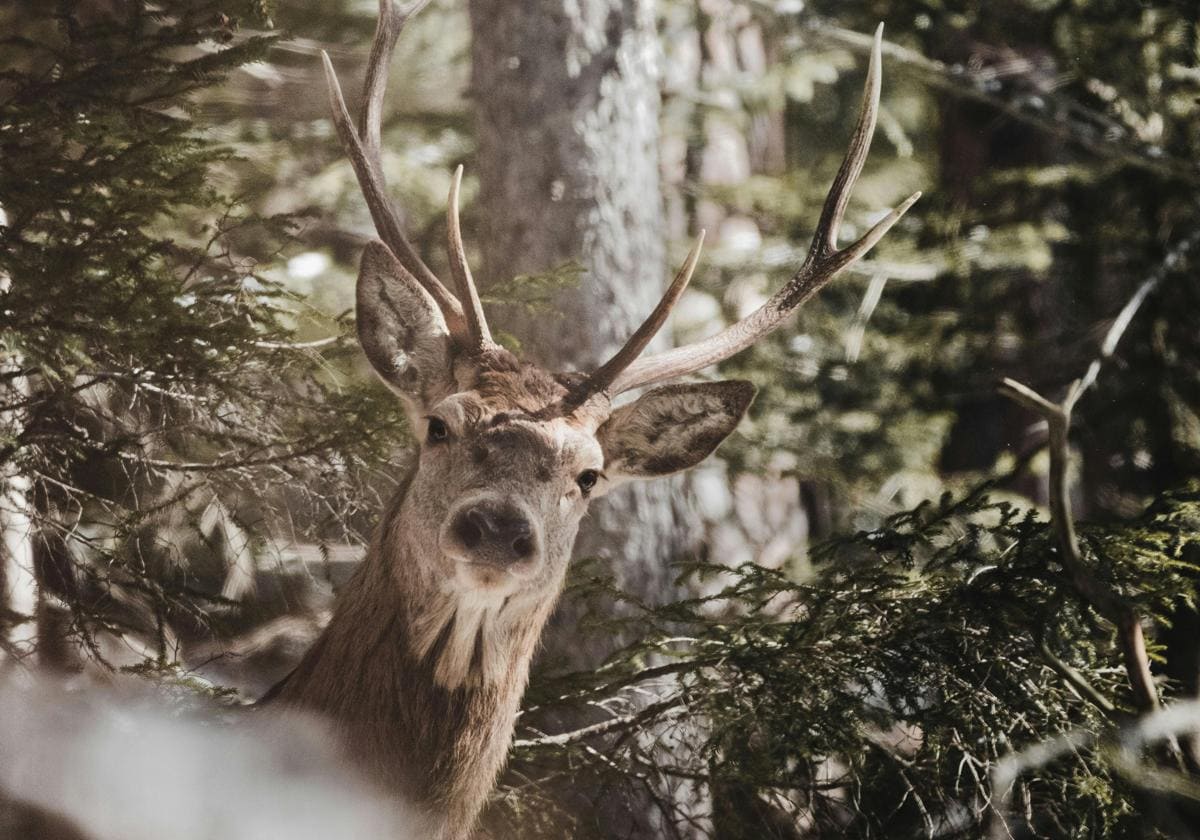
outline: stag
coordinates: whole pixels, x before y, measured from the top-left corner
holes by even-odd
[[[909,197],[851,245],[838,249],[838,230],[874,133],[880,89],[881,29],[875,36],[860,119],[822,210],[808,255],[789,282],[751,315],[697,343],[642,357],[683,292],[699,259],[699,240],[650,316],[608,361],[592,372],[549,372],[516,357],[493,341],[465,255],[457,215],[461,168],[455,173],[448,198],[447,229],[453,292],[427,267],[410,243],[388,199],[381,166],[381,113],[390,58],[405,22],[424,2],[403,10],[383,0],[366,76],[361,122],[354,126],[328,56],[323,56],[334,120],[381,239],[365,246],[356,291],[358,341],[374,371],[401,400],[420,442],[418,454],[383,516],[364,560],[341,596],[328,627],[294,671],[266,698],[273,704],[320,713],[334,724],[367,774],[428,814],[433,838],[456,840],[469,834],[505,760],[536,643],[561,591],[576,532],[589,503],[626,481],[664,476],[690,468],[706,458],[735,429],[755,394],[746,381],[710,381],[660,385],[725,360],[774,330],[833,277],[868,252],[920,196]],[[633,401],[615,406],[617,396],[655,384]]]

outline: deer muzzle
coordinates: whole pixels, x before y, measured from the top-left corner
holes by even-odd
[[[534,563],[539,555],[538,539],[529,517],[519,505],[507,500],[486,498],[471,500],[460,506],[451,516],[444,537],[446,552],[460,561],[504,571],[514,571]]]

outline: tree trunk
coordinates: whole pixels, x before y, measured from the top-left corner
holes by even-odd
[[[517,3],[500,0],[471,0],[473,95],[478,116],[479,226],[484,284],[523,274],[538,274],[575,261],[585,269],[577,285],[556,292],[550,313],[511,306],[497,307],[493,322],[522,341],[522,354],[552,369],[590,369],[612,354],[652,309],[665,285],[664,228],[658,164],[658,50],[652,0],[533,0]],[[688,544],[690,531],[684,484],[679,479],[633,485],[594,505],[577,542],[576,557],[603,557],[623,587],[650,601],[660,601],[673,590],[668,562]],[[577,669],[594,664],[607,646],[580,646],[569,617],[562,609],[546,636],[547,655],[554,664]]]
[[[472,29],[472,92],[478,121],[479,225],[484,286],[521,274],[540,274],[572,262],[584,268],[577,284],[555,292],[550,311],[531,311],[515,305],[496,307],[492,323],[522,341],[522,355],[553,370],[593,369],[615,351],[653,308],[668,281],[664,242],[666,235],[659,167],[658,46],[652,0],[469,0]],[[620,586],[648,603],[660,603],[676,594],[670,560],[692,549],[702,532],[684,478],[630,484],[594,505],[580,532],[575,557],[601,558]],[[578,777],[552,794],[597,836],[661,837],[653,807],[637,795],[599,794],[599,786]],[[556,671],[592,668],[622,640],[580,637],[576,628],[580,608],[564,602],[547,628],[539,667]],[[538,722],[557,729],[581,723],[558,720]]]

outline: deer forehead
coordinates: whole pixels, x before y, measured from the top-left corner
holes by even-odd
[[[572,415],[553,417],[540,417],[522,407],[519,403],[498,399],[494,396],[484,397],[472,391],[450,395],[435,406],[433,412],[445,421],[463,438],[508,452],[522,452],[535,454],[540,462],[548,466],[579,466],[583,468],[602,468],[603,453],[595,432],[596,418],[589,415]]]

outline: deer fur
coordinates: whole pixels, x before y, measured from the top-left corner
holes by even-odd
[[[497,610],[464,598],[465,621],[459,620],[453,603],[433,581],[405,573],[420,567],[409,554],[417,549],[404,540],[402,511],[405,499],[403,486],[385,515],[360,569],[345,589],[330,625],[280,690],[277,701],[317,712],[333,721],[362,770],[384,788],[420,806],[428,813],[432,838],[459,838],[468,833],[504,761],[537,639],[552,606],[547,603],[531,613]],[[469,646],[468,665],[463,669],[457,644]],[[405,597],[407,585],[431,599]]]

